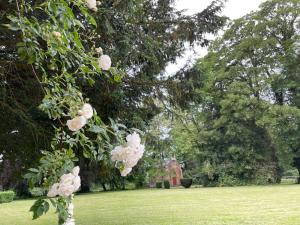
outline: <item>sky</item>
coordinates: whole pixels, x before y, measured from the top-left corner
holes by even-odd
[[[236,19],[241,17],[249,13],[254,10],[258,9],[259,5],[266,0],[228,0],[222,13],[222,14],[232,19]],[[200,12],[208,6],[213,0],[176,0],[176,8],[180,10],[186,10],[185,13],[190,15],[195,13]],[[179,69],[186,64],[187,60],[194,60],[205,55],[207,51],[205,48],[198,47],[192,51],[188,51],[185,56],[177,60],[177,62],[168,66],[165,72],[170,75],[175,73]]]
[[[236,19],[245,15],[253,10],[259,9],[258,8],[258,6],[264,1],[262,0],[228,0],[225,6],[225,8],[223,12],[223,15],[230,17],[232,19]],[[187,10],[186,14],[193,14],[201,11],[207,7],[212,1],[213,0],[176,0],[176,5],[177,9],[183,10]]]

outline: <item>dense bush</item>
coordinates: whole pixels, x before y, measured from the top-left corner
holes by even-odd
[[[236,177],[232,175],[230,175],[223,173],[225,174],[221,174],[218,181],[218,186],[241,186],[245,184],[245,183]]]
[[[0,192],[0,203],[5,203],[12,202],[15,196],[15,192],[13,191],[3,191],[5,192]]]
[[[146,186],[146,182],[144,174],[139,174],[135,176],[134,175],[134,179],[133,181],[135,185],[136,188],[139,189],[137,188],[142,188]]]
[[[200,184],[204,186],[205,187],[213,187],[218,186],[218,182],[219,176],[216,174],[215,174],[211,177],[205,174],[201,174],[199,178],[200,182]]]
[[[170,189],[170,182],[168,180],[164,180],[164,188],[166,189]]]
[[[156,188],[162,188],[162,182],[156,182]]]
[[[182,178],[184,179],[180,179],[181,185],[186,188],[190,188],[192,184],[192,179],[190,178]]]
[[[297,169],[292,169],[284,171],[283,176],[293,176],[298,177],[299,175],[299,173]]]

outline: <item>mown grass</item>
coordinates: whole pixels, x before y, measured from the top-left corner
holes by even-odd
[[[202,188],[159,190],[155,189],[117,192],[101,193],[76,196],[75,205],[76,225],[195,225],[282,225],[296,225],[300,224],[300,186],[296,185],[277,185],[275,186],[258,186],[242,187],[220,188]],[[33,202],[32,200],[22,200],[0,205],[0,225],[45,225],[56,224],[56,217],[53,211],[36,221],[31,221],[31,214],[27,211]]]

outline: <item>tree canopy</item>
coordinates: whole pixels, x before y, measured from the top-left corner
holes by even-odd
[[[238,180],[242,183],[252,182],[256,183],[279,182],[283,169],[290,167],[299,149],[300,114],[298,102],[298,95],[299,35],[299,25],[300,20],[299,1],[271,0],[261,4],[260,9],[234,21],[230,22],[222,37],[216,39],[210,46],[207,56],[199,60],[195,68],[198,72],[197,79],[200,85],[194,90],[196,101],[190,101],[190,109],[181,116],[185,120],[179,120],[173,132],[175,141],[179,146],[186,147],[186,143],[193,143],[192,152],[198,156],[198,165],[202,167],[203,175],[209,183],[213,184]],[[184,132],[190,132],[186,136]]]

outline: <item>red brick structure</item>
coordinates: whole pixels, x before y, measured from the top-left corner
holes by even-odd
[[[181,166],[175,158],[170,159],[172,160],[165,161],[164,166],[164,171],[163,173],[161,168],[160,170],[158,166],[157,169],[156,167],[157,171],[151,179],[150,177],[149,186],[149,187],[154,188],[157,181],[158,182],[164,182],[162,181],[167,180],[169,181],[171,186],[178,186],[182,183],[180,183],[180,179],[182,178],[182,171]]]
[[[171,160],[167,162],[165,166],[166,170],[166,175],[165,179],[170,181],[171,186],[176,186],[180,185],[180,180],[182,177],[182,171],[181,166],[175,158],[172,158]]]

